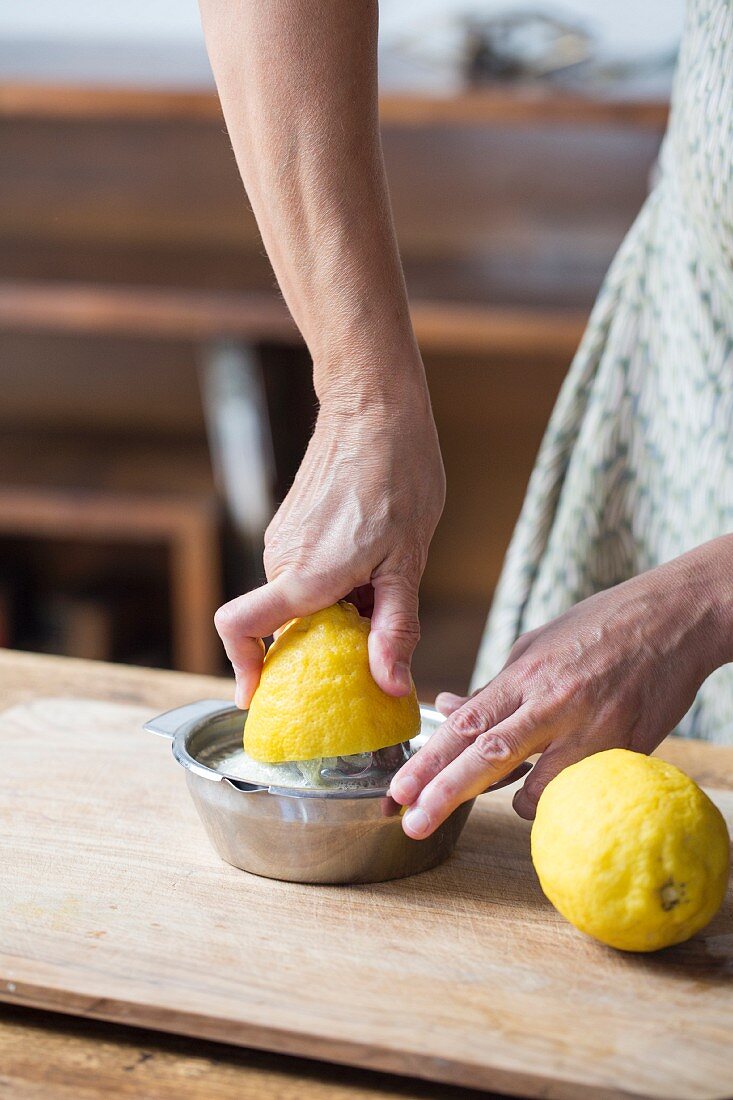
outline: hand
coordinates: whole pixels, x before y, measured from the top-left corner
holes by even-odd
[[[729,658],[722,611],[731,573],[730,562],[721,562],[721,553],[730,558],[730,535],[671,562],[581,602],[552,622],[519,638],[500,674],[470,699],[443,693],[435,703],[448,720],[392,780],[391,791],[394,800],[410,807],[402,819],[406,834],[417,839],[430,835],[458,805],[482,792],[535,752],[543,754],[513,801],[522,817],[533,818],[541,791],[562,769],[588,755],[617,746],[650,753],[689,709],[702,682],[715,668]]]
[[[292,487],[266,532],[264,560],[267,584],[220,607],[214,619],[236,673],[236,705],[246,708],[259,681],[264,649],[262,640],[294,617],[314,612],[348,597],[373,618],[369,642],[370,667],[375,680],[389,695],[402,696],[411,690],[410,661],[419,637],[418,590],[430,542],[444,503],[444,473],[424,380],[413,395],[406,385],[399,406],[375,402],[360,411],[346,410],[343,403],[322,405],[312,439]]]

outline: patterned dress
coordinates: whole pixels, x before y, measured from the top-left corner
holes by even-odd
[[[506,560],[477,661],[472,687],[479,687],[498,672],[517,636],[550,620],[580,600],[733,529],[733,0],[690,0],[672,102],[672,110],[655,186],[611,267],[548,426]],[[733,743],[733,664],[717,670],[705,683],[677,731],[683,735]]]

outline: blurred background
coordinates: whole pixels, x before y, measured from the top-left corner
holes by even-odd
[[[221,601],[260,582],[263,529],[293,477],[316,415],[308,357],[280,299],[238,176],[212,82],[194,0],[37,1],[0,8],[0,646],[208,672],[225,671],[211,616]],[[448,501],[423,583],[423,637],[414,668],[420,694],[465,688],[502,561],[544,427],[605,270],[646,195],[663,131],[682,16],[682,0],[525,4],[479,0],[382,0],[380,75],[385,155],[418,339],[425,359],[448,476]]]

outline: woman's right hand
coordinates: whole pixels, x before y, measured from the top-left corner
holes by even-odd
[[[419,638],[418,590],[430,542],[444,504],[445,482],[440,451],[424,380],[416,375],[413,393],[406,385],[398,402],[374,400],[357,409],[342,401],[323,403],[310,444],[293,485],[266,532],[264,560],[267,584],[227,603],[216,613],[215,622],[236,675],[236,705],[246,708],[258,683],[264,654],[263,639],[295,617],[310,614],[349,596],[373,618],[368,648],[372,675],[385,692],[400,697],[411,690],[410,662]]]
[[[398,696],[410,690],[409,663],[418,638],[418,588],[430,541],[444,502],[444,477],[422,364],[415,340],[390,204],[379,127],[378,82],[378,3],[361,4],[356,19],[350,5],[330,0],[200,0],[204,30],[229,134],[245,188],[283,296],[312,356],[314,386],[321,408],[313,438],[290,492],[269,527],[265,554],[266,585],[229,603],[217,613],[216,623],[237,676],[237,703],[246,707],[258,682],[263,658],[262,640],[291,618],[319,610],[355,592],[373,606],[370,663],[374,678],[384,690]]]

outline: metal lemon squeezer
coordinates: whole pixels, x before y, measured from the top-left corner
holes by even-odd
[[[365,883],[391,880],[426,871],[442,863],[453,850],[474,803],[461,804],[429,838],[418,841],[408,837],[401,827],[402,808],[388,794],[390,780],[402,764],[426,742],[444,720],[437,710],[421,705],[421,731],[412,741],[370,753],[290,764],[262,765],[245,755],[242,745],[244,712],[222,700],[202,700],[178,708],[150,720],[144,729],[171,739],[173,756],[185,771],[188,788],[213,847],[227,863],[260,876],[294,882],[330,884]],[[496,787],[519,778],[515,773]]]

